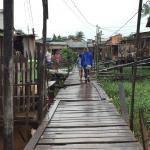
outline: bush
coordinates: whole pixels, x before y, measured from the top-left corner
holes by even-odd
[[[67,48],[65,48],[61,50],[61,55],[63,63],[64,62],[68,62],[72,64],[74,64],[77,58],[77,53],[73,51],[74,50]]]

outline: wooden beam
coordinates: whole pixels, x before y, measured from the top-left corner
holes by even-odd
[[[140,26],[141,18],[142,4],[143,0],[139,0],[139,8],[138,13],[137,26],[136,39],[135,43],[136,49],[136,55],[135,62],[133,66],[132,81],[132,90],[131,101],[130,116],[130,128],[133,132],[133,128],[134,124],[133,126],[134,118],[134,108],[135,94],[136,78],[137,66],[137,62],[136,64],[137,60],[137,56],[139,45],[139,38]]]
[[[139,113],[140,127],[142,139],[143,146],[144,150],[148,150],[148,141],[149,143],[148,139],[149,139],[148,135],[148,131],[145,124],[144,115],[144,111],[145,110],[141,109],[140,108]]]
[[[120,69],[118,68],[124,67],[133,66],[136,62],[137,66],[139,63],[139,65],[143,63],[148,64],[146,63],[150,63],[149,60],[150,62],[150,58],[145,58],[147,59],[143,59],[135,62],[127,63],[119,65],[116,65],[112,67],[106,68],[99,70],[99,72],[107,71],[115,69]]]
[[[126,105],[125,98],[125,92],[124,87],[122,82],[120,82],[118,88],[119,86],[119,97],[121,110],[121,114],[123,118],[126,122],[128,125],[129,123],[128,110]]]
[[[4,150],[9,150],[13,149],[13,140],[12,142],[13,136],[13,114],[13,87],[14,71],[14,67],[13,48],[13,40],[14,22],[14,1],[12,0],[3,0],[4,8],[4,61],[4,84],[3,82],[4,88],[3,98],[4,108]]]
[[[39,73],[39,75],[40,79],[39,77],[40,87],[39,91],[40,95],[40,99],[38,105],[38,115],[39,121],[42,121],[43,117],[43,111],[45,95],[45,78],[46,80],[45,75],[45,60],[46,46],[47,26],[48,11],[47,0],[42,0],[43,8],[43,34],[42,32],[43,36],[43,47],[40,51],[40,57],[39,70],[40,68]]]

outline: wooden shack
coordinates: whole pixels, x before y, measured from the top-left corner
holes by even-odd
[[[117,60],[119,56],[119,46],[122,39],[122,35],[118,34],[119,35],[115,35],[109,38],[109,40],[107,40],[105,44],[103,44],[101,52],[102,58],[102,60]]]

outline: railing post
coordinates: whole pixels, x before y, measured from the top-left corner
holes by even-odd
[[[129,119],[128,112],[125,101],[125,93],[123,84],[122,81],[119,85],[119,97],[120,101],[121,113],[125,121],[129,124]]]
[[[148,132],[145,125],[144,114],[144,113],[143,109],[141,109],[139,110],[139,114],[140,128],[142,137],[142,141],[144,150],[148,150]]]

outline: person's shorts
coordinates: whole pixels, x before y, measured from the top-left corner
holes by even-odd
[[[87,65],[86,68],[87,69],[91,69],[91,65]]]
[[[77,66],[79,67],[77,68],[82,69],[82,66],[80,65]]]
[[[48,66],[49,65],[53,64],[53,62],[51,61],[47,61]]]

